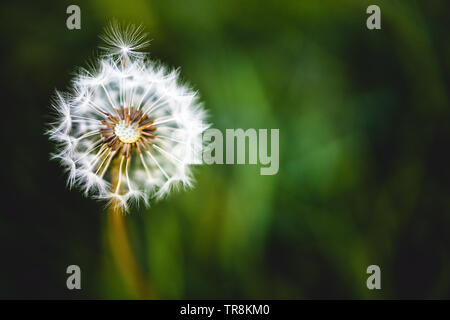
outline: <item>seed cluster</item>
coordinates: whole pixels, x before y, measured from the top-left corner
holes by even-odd
[[[141,135],[139,130],[133,128],[131,124],[127,125],[125,121],[121,121],[120,123],[115,126],[114,131],[115,135],[118,137],[121,142],[126,143],[134,143],[138,141]]]
[[[99,129],[103,139],[102,143],[115,152],[122,148],[122,153],[127,159],[130,158],[135,147],[141,154],[141,148],[148,151],[148,146],[153,146],[152,140],[156,138],[155,132],[157,128],[153,124],[154,120],[149,120],[148,115],[133,107],[128,108],[123,106],[120,109],[114,108],[115,115],[110,114],[106,114],[106,119],[101,121],[105,127]]]

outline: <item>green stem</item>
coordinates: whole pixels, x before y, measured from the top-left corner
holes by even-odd
[[[130,287],[134,295],[139,299],[154,299],[155,297],[153,290],[151,290],[138,264],[130,243],[125,222],[125,214],[118,203],[113,203],[108,211],[108,235],[113,255],[120,272],[128,286]],[[119,171],[117,161],[112,170],[113,180],[117,184]]]

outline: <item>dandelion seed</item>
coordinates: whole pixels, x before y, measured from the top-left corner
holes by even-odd
[[[131,201],[144,200],[147,205],[151,197],[162,198],[177,186],[191,186],[192,176],[189,167],[201,156],[199,152],[202,148],[201,134],[209,126],[204,122],[205,113],[194,92],[178,81],[178,71],[170,71],[163,66],[148,60],[147,55],[139,51],[146,46],[148,42],[140,27],[129,26],[124,28],[112,23],[107,29],[103,37],[105,54],[98,60],[98,68],[93,70],[81,70],[74,80],[72,92],[64,94],[58,92],[53,106],[56,112],[56,119],[47,132],[51,140],[56,142],[57,150],[51,157],[58,160],[68,170],[68,186],[78,186],[86,193],[96,198],[116,201],[126,208]],[[113,180],[112,163],[118,164],[118,178]]]

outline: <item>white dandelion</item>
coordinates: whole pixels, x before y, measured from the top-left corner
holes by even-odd
[[[139,28],[131,27],[121,28],[117,25],[110,25],[104,36],[106,53],[98,59],[98,67],[92,71],[82,69],[73,81],[73,87],[70,93],[61,94],[57,91],[53,106],[57,118],[48,131],[51,140],[57,144],[57,151],[51,157],[60,161],[68,173],[68,187],[78,186],[88,195],[98,199],[105,199],[126,208],[130,201],[142,199],[148,206],[150,198],[162,198],[177,186],[191,187],[193,181],[190,166],[201,159],[202,141],[202,133],[208,126],[205,122],[205,113],[195,93],[178,81],[178,71],[168,69],[149,60],[145,54],[139,52],[148,42]]]

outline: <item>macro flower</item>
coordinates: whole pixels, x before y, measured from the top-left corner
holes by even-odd
[[[126,209],[130,202],[142,199],[148,206],[150,198],[162,198],[177,186],[190,187],[193,181],[191,165],[200,162],[202,146],[202,133],[208,126],[205,122],[205,112],[198,100],[197,94],[179,81],[178,71],[171,70],[150,60],[147,54],[140,52],[148,43],[140,28],[129,26],[125,28],[112,24],[107,28],[104,37],[103,54],[99,56],[96,67],[91,70],[81,69],[75,77],[70,92],[66,93],[56,92],[53,106],[56,116],[47,133],[52,141],[56,142],[56,152],[51,156],[60,162],[67,171],[68,187],[79,186],[85,194],[98,199],[105,199]]]

